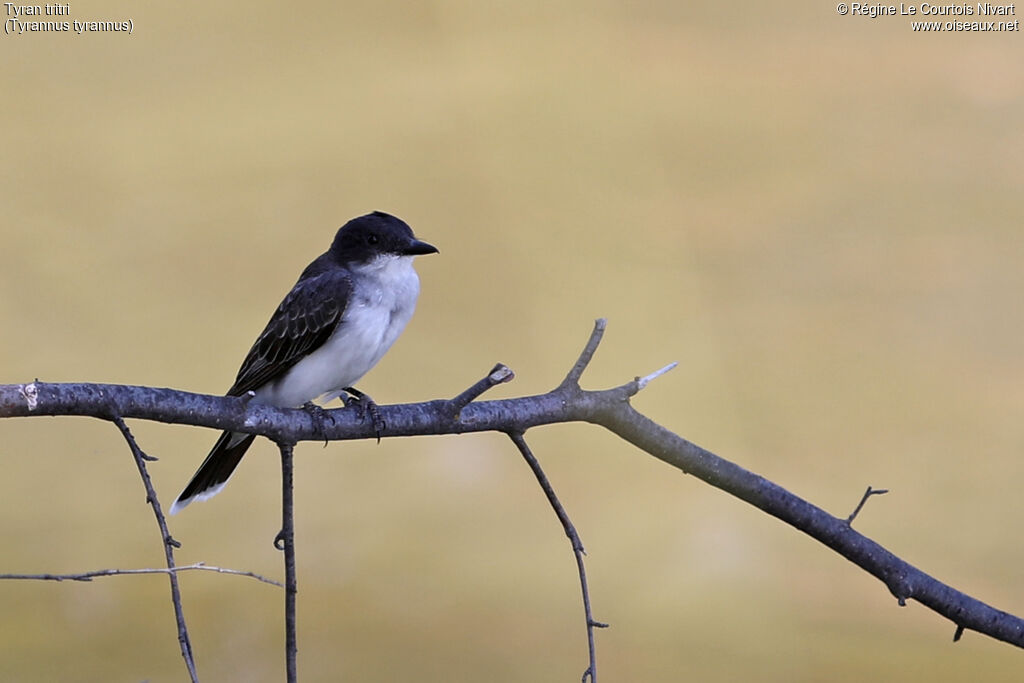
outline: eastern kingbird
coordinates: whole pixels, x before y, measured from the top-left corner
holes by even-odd
[[[413,267],[413,256],[439,252],[434,246],[416,239],[410,227],[398,218],[380,211],[351,220],[339,229],[328,251],[307,266],[250,349],[227,396],[241,396],[252,390],[253,400],[279,407],[298,407],[326,394],[330,400],[352,386],[380,360],[402,332],[413,313],[419,292],[419,279]],[[222,434],[196,473],[172,505],[169,513],[175,514],[193,501],[208,499],[221,491],[256,436],[251,434],[227,431]]]

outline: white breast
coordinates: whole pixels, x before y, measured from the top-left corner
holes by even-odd
[[[378,362],[401,334],[413,313],[419,291],[419,279],[413,267],[411,256],[382,256],[369,264],[353,270],[353,291],[342,321],[329,339],[319,348],[294,366],[281,378],[256,391],[257,400],[283,407],[296,407],[325,394],[339,392],[345,387],[351,387]]]

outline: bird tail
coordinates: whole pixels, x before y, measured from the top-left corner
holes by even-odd
[[[243,456],[253,442],[256,435],[224,431],[207,457],[184,489],[171,506],[170,514],[175,514],[194,501],[209,499],[222,490]]]

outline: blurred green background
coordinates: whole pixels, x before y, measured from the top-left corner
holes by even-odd
[[[419,260],[421,304],[403,339],[360,386],[383,404],[453,396],[501,360],[518,374],[492,398],[546,391],[562,378],[599,315],[610,328],[583,385],[604,388],[678,360],[681,365],[634,399],[634,406],[684,436],[845,517],[868,484],[893,490],[863,511],[856,527],[941,580],[1010,612],[1024,613],[1024,546],[1020,541],[1024,438],[1024,128],[1024,52],[1020,34],[914,34],[907,19],[840,17],[831,3],[497,2],[442,1],[421,3],[71,3],[71,19],[133,19],[134,34],[0,35],[0,198],[0,382],[100,380],[222,393],[277,302],[345,219],[379,208],[404,218],[442,254]],[[476,435],[298,447],[299,673],[307,681],[578,681],[587,660],[577,579],[568,544],[530,473],[506,438]],[[586,424],[532,430],[528,436],[586,542],[595,616],[613,626],[597,635],[602,681],[901,681],[1020,680],[1021,652],[972,633],[953,646],[953,626],[914,602],[901,610],[882,584],[791,528]],[[0,422],[0,572],[61,572],[162,565],[160,542],[130,455],[113,425],[89,419],[43,418]],[[165,577],[104,578],[89,584],[0,582],[0,679],[7,681],[184,681]],[[181,577],[202,680],[277,681],[283,678],[281,591],[248,579],[194,572]],[[260,441],[223,494],[172,519],[180,563],[199,561],[280,576],[278,463],[273,446]],[[216,438],[209,430],[133,422],[164,504],[173,499]]]

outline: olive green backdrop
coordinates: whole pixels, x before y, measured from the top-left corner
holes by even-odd
[[[1024,613],[1024,498],[1024,207],[1024,44],[1019,33],[914,33],[907,18],[839,16],[831,3],[425,2],[71,3],[69,20],[133,20],[133,33],[0,35],[0,382],[101,380],[222,393],[276,303],[344,220],[376,208],[401,215],[442,254],[419,260],[421,304],[404,337],[360,386],[383,404],[453,396],[501,360],[518,373],[494,398],[548,390],[562,378],[599,315],[610,328],[583,385],[609,387],[678,359],[680,366],[635,398],[634,405],[673,430],[845,517],[868,484],[893,490],[869,503],[857,528],[944,581],[1011,612]],[[307,681],[578,681],[587,659],[576,573],[567,542],[522,459],[502,436],[475,435],[297,447],[300,675]],[[529,438],[586,542],[595,614],[613,627],[598,634],[601,679],[611,681],[1018,681],[1022,653],[971,633],[953,646],[953,626],[914,603],[901,610],[882,584],[801,534],[589,425],[532,430]],[[161,565],[160,541],[133,463],[115,427],[94,419],[40,418],[0,422],[0,572],[62,572]],[[0,582],[0,679],[7,681],[179,681],[185,679],[165,577],[141,575],[69,584]],[[250,579],[192,572],[181,577],[199,671],[206,681],[277,681],[283,679],[282,593]],[[199,561],[280,576],[277,451],[261,440],[224,493],[171,519],[182,563]],[[133,422],[164,504],[172,500],[216,437],[208,430]]]

